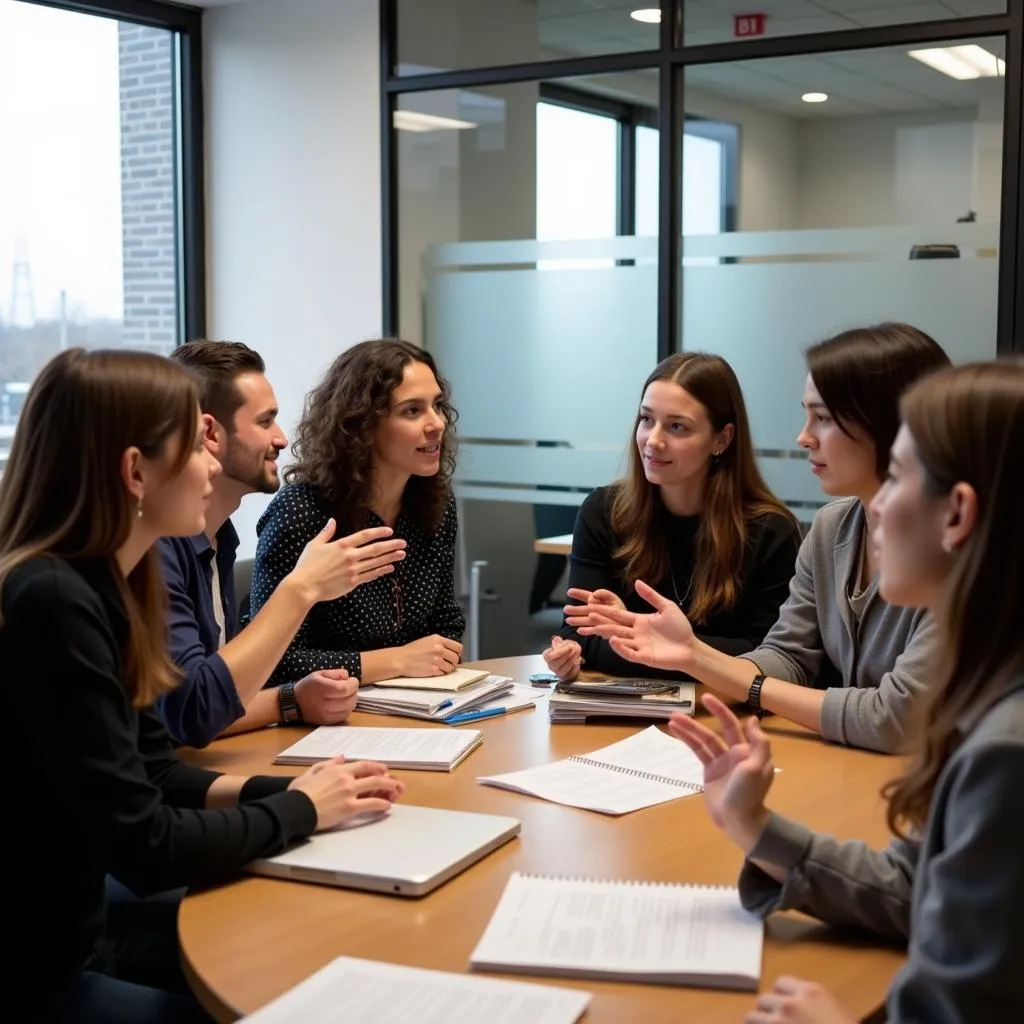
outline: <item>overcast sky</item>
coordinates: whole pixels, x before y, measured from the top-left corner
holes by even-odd
[[[23,258],[29,259],[37,318],[56,315],[61,289],[66,290],[69,310],[77,317],[122,317],[118,31],[114,20],[46,8],[17,0],[0,0],[0,316],[10,319],[12,267],[20,237]]]

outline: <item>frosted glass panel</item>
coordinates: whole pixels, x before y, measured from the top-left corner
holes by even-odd
[[[685,348],[717,352],[731,363],[742,384],[763,472],[777,494],[799,511],[822,502],[822,496],[794,442],[804,420],[800,403],[805,367],[803,353],[807,346],[852,326],[893,319],[906,321],[933,335],[955,362],[995,358],[998,290],[997,225],[976,223],[933,227],[784,232],[753,232],[689,238],[684,240],[683,333]],[[960,258],[909,259],[914,244],[955,245]],[[736,261],[702,266],[710,256]]]
[[[955,361],[995,358],[998,287],[997,232],[996,225],[968,224],[937,228],[755,233],[686,239],[683,252],[734,258],[742,251],[746,262],[686,266],[682,310],[685,347],[716,352],[731,362],[743,386],[757,449],[792,450],[803,419],[799,404],[805,368],[802,351],[809,345],[852,326],[893,319],[906,321],[933,335]],[[957,246],[961,258],[909,259],[910,240],[923,238]],[[808,497],[792,493],[793,477],[781,493],[785,499]],[[790,473],[791,466],[777,471],[766,466],[766,472]],[[808,475],[810,494],[817,490]]]
[[[585,492],[619,476],[623,449],[633,424],[640,388],[656,361],[656,239],[621,238],[570,242],[455,243],[431,248],[423,259],[425,343],[452,384],[462,442],[457,475],[462,495],[531,501],[539,499],[547,503],[578,503]],[[602,259],[608,266],[586,266],[580,261]],[[622,259],[635,259],[634,265],[614,265]]]

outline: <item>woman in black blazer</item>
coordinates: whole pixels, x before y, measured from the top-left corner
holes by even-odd
[[[169,737],[149,706],[175,684],[176,674],[165,649],[162,583],[152,544],[162,535],[194,535],[203,529],[211,479],[220,467],[204,449],[196,390],[186,371],[155,354],[74,350],[61,353],[43,369],[29,393],[0,487],[0,657],[8,764],[18,766],[19,781],[9,792],[7,814],[21,851],[16,885],[37,899],[10,902],[7,926],[16,940],[5,958],[10,977],[34,979],[30,990],[12,999],[32,999],[17,1019],[122,1022],[207,1020],[176,972],[174,913],[163,915],[170,932],[156,941],[171,957],[162,964],[132,962],[142,941],[152,947],[154,936],[119,934],[107,908],[110,877],[137,896],[227,880],[246,863],[363,811],[385,810],[402,789],[381,765],[326,763],[297,778],[228,776],[186,765],[174,755]]]

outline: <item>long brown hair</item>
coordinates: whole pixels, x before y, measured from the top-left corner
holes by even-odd
[[[1024,364],[1010,361],[967,365],[943,371],[917,384],[902,401],[902,415],[924,469],[927,493],[940,497],[960,482],[970,484],[977,496],[979,520],[957,554],[942,606],[933,610],[941,639],[936,664],[942,666],[939,680],[922,706],[916,751],[903,775],[887,787],[889,825],[897,835],[924,825],[939,774],[963,737],[961,731],[966,716],[979,717],[1000,699],[1010,681],[1024,672],[1024,643],[1020,637],[1024,616],[1024,533],[1019,526],[1024,499],[1024,481],[1019,471],[1020,452],[1024,450]]]
[[[950,366],[949,357],[932,337],[911,325],[899,322],[886,322],[875,325],[853,328],[811,346],[806,353],[807,367],[816,389],[840,429],[849,436],[855,425],[874,443],[877,479],[884,480],[891,448],[900,425],[899,400],[905,391],[925,374]]]
[[[399,339],[380,339],[358,343],[337,357],[318,386],[307,397],[305,410],[297,428],[292,450],[295,461],[284,473],[286,482],[311,484],[331,508],[338,522],[339,534],[357,531],[366,525],[372,497],[374,436],[378,425],[390,412],[391,394],[402,381],[405,366],[418,360],[430,368],[441,390],[440,411],[447,421],[441,445],[439,473],[428,477],[411,477],[402,496],[402,509],[431,534],[439,528],[450,499],[456,447],[455,428],[457,413],[452,405],[449,383],[441,376],[431,355],[413,344]]]
[[[181,445],[170,475],[180,473],[190,456],[197,424],[198,393],[189,373],[156,354],[131,351],[89,351],[77,347],[57,355],[41,370],[28,394],[0,486],[0,594],[11,571],[38,555],[53,554],[70,561],[106,562],[123,598],[131,629],[124,657],[124,686],[135,706],[146,706],[175,685],[178,675],[166,650],[165,590],[156,552],[152,548],[125,579],[114,558],[129,537],[135,507],[121,477],[120,463],[124,452],[135,445],[149,459],[159,458],[174,437]]]
[[[713,430],[721,431],[730,423],[735,427],[732,442],[710,467],[696,546],[695,572],[688,614],[696,623],[704,622],[715,611],[728,611],[736,605],[742,584],[741,573],[750,519],[773,512],[797,522],[787,507],[773,495],[760,473],[754,455],[748,419],[740,385],[729,363],[717,355],[695,352],[675,354],[662,361],[645,381],[641,396],[654,381],[675,382],[706,408]],[[627,474],[613,486],[611,521],[614,533],[624,539],[613,555],[623,563],[623,575],[630,586],[639,578],[652,583],[665,577],[670,569],[669,547],[664,532],[655,525],[660,503],[656,487],[647,481],[635,439],[640,413],[634,423]]]

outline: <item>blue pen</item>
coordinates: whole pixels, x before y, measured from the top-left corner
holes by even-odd
[[[436,711],[440,711],[453,705],[454,701],[452,699],[448,699],[439,704]]]
[[[507,709],[503,707],[497,707],[476,711],[470,711],[459,714],[456,714],[444,719],[445,723],[451,725],[475,721],[498,716],[507,713]]]

